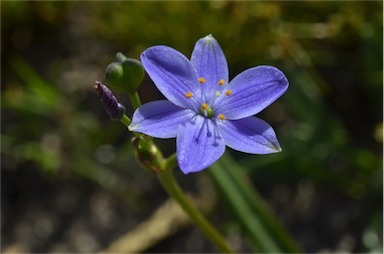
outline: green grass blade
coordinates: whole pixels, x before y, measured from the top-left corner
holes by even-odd
[[[254,215],[258,214],[250,206],[249,202],[244,194],[244,190],[242,190],[228,172],[230,170],[229,166],[225,164],[223,160],[221,159],[210,167],[209,171],[212,178],[223,195],[227,200],[237,218],[251,241],[252,247],[255,251],[259,251],[265,253],[279,253],[283,252],[276,243],[265,228],[259,217]]]
[[[289,233],[279,221],[272,210],[271,210],[258,192],[254,187],[247,176],[243,168],[241,168],[237,162],[229,155],[223,156],[223,157],[220,163],[225,166],[224,169],[229,176],[242,194],[247,203],[249,207],[260,220],[265,228],[275,240],[284,252],[294,253],[301,252],[300,248]]]

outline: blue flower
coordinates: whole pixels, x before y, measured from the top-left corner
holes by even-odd
[[[159,90],[168,100],[153,101],[145,104],[136,110],[129,128],[130,130],[158,138],[176,138],[177,158],[180,170],[186,174],[203,170],[220,158],[224,152],[226,146],[239,151],[254,154],[267,154],[281,151],[275,132],[269,124],[262,120],[253,116],[261,111],[272,103],[288,89],[288,81],[284,74],[276,68],[271,66],[259,66],[248,69],[239,74],[230,82],[227,61],[218,43],[211,34],[197,41],[190,60],[178,51],[167,46],[153,46],[144,51],[141,55],[141,60],[146,71]]]

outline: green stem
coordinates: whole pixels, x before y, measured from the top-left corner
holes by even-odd
[[[178,184],[171,170],[169,168],[164,171],[158,174],[157,175],[160,182],[166,191],[177,201],[192,220],[200,229],[215,245],[220,250],[225,253],[235,253],[227,244],[221,235],[205,218],[196,208],[191,202],[182,190]],[[173,157],[171,157],[170,161],[173,161]],[[168,163],[169,166],[174,163]]]
[[[131,122],[131,120],[128,116],[124,114],[120,120],[127,128],[130,124]]]
[[[138,94],[138,92],[135,92],[131,94],[130,92],[129,95],[131,102],[132,105],[135,110],[141,106],[141,103],[140,98]]]

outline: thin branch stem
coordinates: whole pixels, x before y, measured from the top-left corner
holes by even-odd
[[[175,179],[171,169],[167,168],[162,172],[157,175],[160,182],[169,195],[173,197],[177,201],[192,220],[200,229],[205,235],[209,239],[213,242],[218,249],[225,253],[234,253],[234,251],[228,246],[223,237],[205,218],[197,208],[193,205],[191,201],[182,190]],[[170,161],[173,161],[173,157],[171,157]],[[170,166],[174,163],[170,163],[168,165]]]
[[[131,122],[131,120],[128,116],[124,114],[120,120],[127,128],[130,124]]]
[[[141,103],[140,98],[137,91],[131,94],[130,92],[129,95],[131,102],[132,105],[135,110],[141,106]]]

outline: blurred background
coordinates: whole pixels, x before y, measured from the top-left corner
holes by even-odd
[[[115,58],[116,52],[122,52],[128,57],[136,58],[149,46],[163,44],[173,47],[190,57],[194,44],[199,38],[212,34],[219,42],[227,58],[231,77],[250,67],[263,64],[276,66],[284,72],[291,84],[285,95],[258,115],[274,127],[283,149],[282,153],[262,156],[245,154],[227,149],[225,158],[232,161],[233,173],[246,176],[255,192],[259,194],[305,252],[317,253],[350,252],[382,253],[383,208],[382,175],[383,91],[383,26],[382,1],[355,1],[245,2],[217,1],[195,2],[61,2],[9,1],[1,3],[1,215],[2,253],[107,252],[218,252],[171,202],[154,175],[140,168],[135,160],[130,142],[131,135],[121,123],[110,121],[93,89],[95,80],[104,81],[104,70]],[[253,242],[228,196],[210,170],[185,176],[176,169],[175,173],[182,187],[200,202],[201,208],[225,236],[238,252],[254,252]],[[139,90],[143,102],[161,99],[161,95],[147,76]],[[174,152],[175,139],[157,141],[166,155]],[[116,97],[127,106],[127,115],[132,114],[128,96],[115,91]]]

